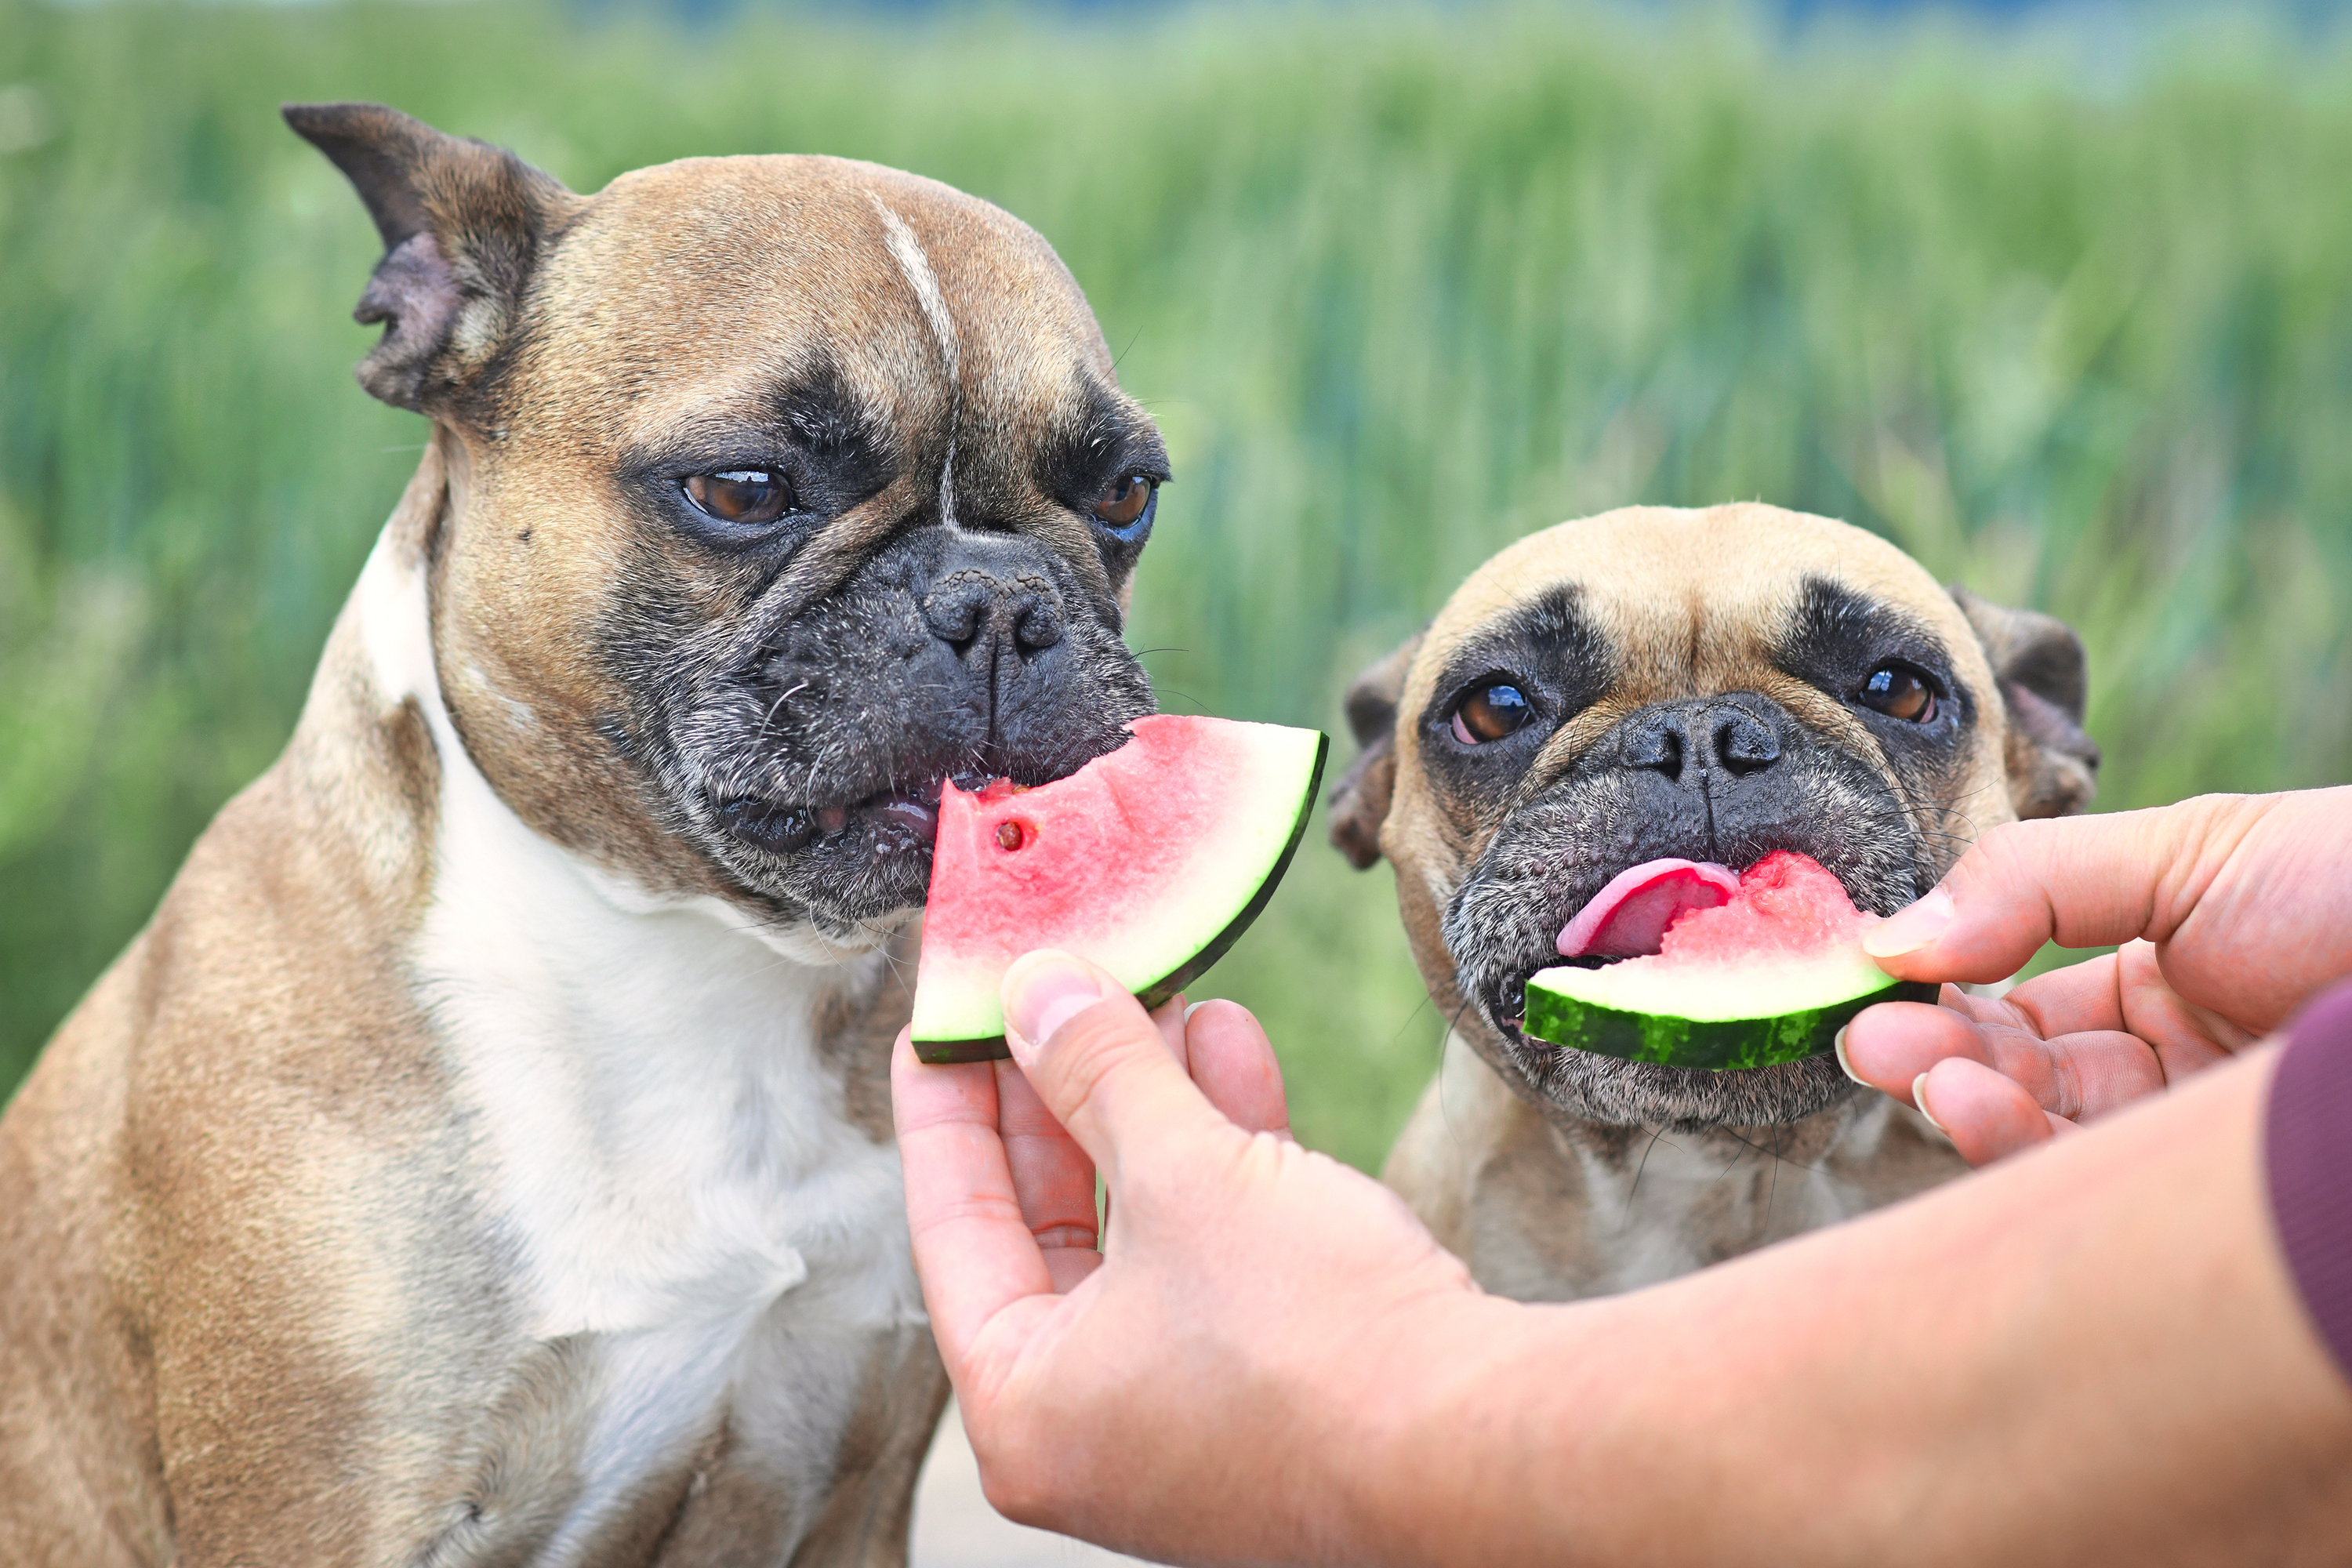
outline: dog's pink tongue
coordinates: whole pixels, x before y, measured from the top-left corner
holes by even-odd
[[[1722,865],[1663,858],[1633,867],[1617,875],[1576,914],[1559,934],[1557,950],[1564,956],[1633,957],[1661,952],[1664,931],[1685,910],[1717,907],[1728,902],[1740,885],[1738,876]]]

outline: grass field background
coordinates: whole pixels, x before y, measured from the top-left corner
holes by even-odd
[[[636,165],[692,153],[811,150],[868,158],[931,174],[1002,204],[1045,234],[1087,289],[1132,389],[1165,424],[1179,472],[1140,573],[1132,632],[1170,709],[1339,727],[1337,693],[1504,541],[1613,504],[1758,498],[1843,517],[1887,534],[1947,578],[2067,617],[2092,648],[2091,730],[2107,749],[2100,806],[2352,779],[2352,58],[2331,31],[2217,17],[2091,37],[2063,18],[1996,33],[1945,20],[1782,29],[1735,11],[1621,14],[1559,6],[743,16],[700,28],[520,4],[57,7],[0,0],[0,1092],[142,920],[207,816],[282,746],[327,626],[418,452],[423,422],[367,400],[348,373],[375,334],[348,321],[377,245],[341,177],[277,121],[281,99],[375,98],[518,152],[583,191]],[[1354,1162],[1375,1164],[1433,1064],[1440,1032],[1402,947],[1386,869],[1358,877],[1321,845],[1319,827],[1265,921],[1212,979],[1265,1016],[1286,1056],[1303,1134]]]

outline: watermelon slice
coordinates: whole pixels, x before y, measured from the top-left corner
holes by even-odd
[[[1835,876],[1804,855],[1779,850],[1736,877],[1721,865],[1673,859],[1651,861],[1619,875],[1572,919],[1558,941],[1563,957],[1630,955],[1599,968],[1563,966],[1540,970],[1528,981],[1523,1035],[1546,1043],[1683,1068],[1739,1070],[1796,1060],[1829,1050],[1838,1030],[1863,1006],[1893,1000],[1935,1001],[1938,987],[1889,976],[1860,947],[1861,935],[1880,918],[1854,909]]]
[[[1064,779],[1025,790],[1001,780],[971,794],[950,783],[942,787],[914,1004],[913,1041],[919,1058],[936,1063],[1005,1058],[1000,979],[1021,953],[1049,945],[1079,953],[1108,969],[1150,1007],[1167,1000],[1221,957],[1265,906],[1305,832],[1328,742],[1318,731],[1163,714],[1131,721],[1129,742]]]

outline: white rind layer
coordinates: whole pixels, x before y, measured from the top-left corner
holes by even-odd
[[[1633,958],[1593,969],[1563,965],[1538,971],[1528,984],[1591,1005],[1625,1012],[1712,1022],[1772,1017],[1820,1008],[1893,985],[1898,983],[1858,948],[1842,946],[1803,954],[1760,953],[1754,961],[1738,965],[1705,965]]]

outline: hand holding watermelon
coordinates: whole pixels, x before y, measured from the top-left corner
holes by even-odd
[[[1328,743],[1318,731],[1190,716],[1155,715],[1129,721],[1129,741],[1060,780],[1026,789],[1002,779],[969,794],[949,782],[941,791],[914,1005],[913,1037],[922,1060],[941,1063],[1003,1058],[1006,1054],[998,988],[1013,959],[1033,948],[1055,947],[1079,952],[1114,975],[1149,1008],[1177,994],[1221,957],[1265,909],[1304,835]]]
[[[1863,1010],[1846,1029],[1840,1053],[1853,1077],[1926,1110],[1975,1164],[2042,1141],[2229,1058],[2277,1027],[2322,986],[2352,972],[2352,788],[2259,796],[2208,796],[2156,810],[2011,824],[1985,834],[1932,893],[1863,938],[1888,972],[1910,981],[1986,982],[2014,974],[2048,940],[2071,948],[2121,943],[2119,952],[2043,974],[1994,1001],[1947,991],[1942,1006],[1888,1005]]]
[[[1315,1562],[1354,1518],[1344,1476],[1298,1477],[1276,1510],[1234,1504],[1264,1492],[1267,1453],[1340,1452],[1361,1436],[1348,1409],[1300,1393],[1358,1381],[1433,1310],[1490,1303],[1386,1188],[1290,1139],[1279,1068],[1265,1034],[1238,1005],[1212,1001],[1186,1014],[1180,998],[1148,1016],[1119,976],[1068,953],[1025,955],[1004,975],[1004,1017],[1013,1060],[928,1065],[903,1035],[894,1056],[893,1091],[913,1244],[934,1333],[952,1374],[991,1502],[1009,1517],[1129,1546],[1177,1542],[1217,1558]],[[1096,1252],[1096,1169],[1116,1200],[1107,1251]],[[1351,1331],[1337,1334],[1321,1302],[1339,1309]],[[1376,1542],[1365,1538],[1351,1561],[1377,1561]]]
[[[2344,1536],[2342,1477],[2352,1465],[2352,1402],[2279,1264],[2256,1170],[2263,1073],[2228,1068],[2047,1154],[1646,1290],[1567,1304],[1528,1305],[1483,1295],[1386,1188],[1283,1137],[1279,1078],[1264,1035],[1234,1005],[1147,1015],[1118,977],[1061,953],[1016,962],[1002,993],[1014,1061],[922,1066],[902,1036],[892,1072],[910,1235],[929,1310],[992,1502],[1007,1516],[1171,1562],[1408,1563],[1911,1561],[1925,1540],[1949,1562],[2321,1561]],[[1116,1203],[1107,1249],[1095,1252],[1097,1168]],[[2020,1454],[2033,1458],[2033,1486],[2016,1485]]]

